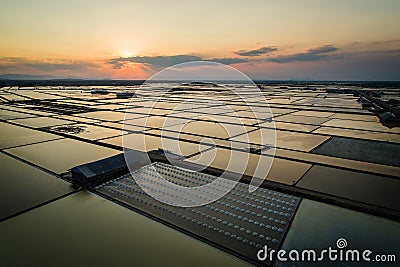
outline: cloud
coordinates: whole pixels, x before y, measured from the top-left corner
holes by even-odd
[[[279,50],[275,47],[263,47],[258,49],[252,50],[240,50],[232,53],[239,55],[240,56],[244,56],[251,57],[263,55],[274,51]]]
[[[248,60],[240,58],[212,58],[214,59],[209,59],[207,60],[212,61],[228,65],[232,64],[236,64],[241,63],[248,62]]]
[[[171,56],[145,56],[125,57],[115,58],[108,61],[109,65],[110,63],[114,69],[119,69],[133,63],[143,64],[150,65],[157,68],[161,68],[171,66],[182,63],[194,61],[213,61],[218,62],[224,64],[234,64],[246,62],[248,61],[246,59],[236,58],[220,58],[206,59],[198,56],[190,55],[173,55]]]
[[[71,60],[33,60],[21,57],[0,57],[0,71],[10,71],[14,70],[25,69],[43,71],[52,71],[56,70],[67,71],[81,71],[83,70],[101,68],[97,63],[91,62]]]
[[[326,46],[316,47],[318,48],[309,49],[308,52],[310,54],[321,54],[326,53],[333,52],[339,49],[330,45],[324,45]]]
[[[377,45],[386,44],[399,43],[400,41],[400,39],[395,39],[397,40],[390,40],[380,41],[372,42],[371,44]]]
[[[338,50],[339,49],[331,45],[326,45],[320,47],[314,48],[302,53],[291,54],[287,55],[269,58],[266,60],[273,62],[280,63],[284,63],[296,61],[316,61],[324,59],[326,59],[332,55],[330,53],[334,52]]]
[[[159,67],[166,67],[186,62],[204,60],[198,56],[188,55],[173,55],[171,56],[141,56],[127,57],[123,57],[111,59],[108,63],[112,65],[114,69],[119,69],[125,66],[130,63],[137,63],[146,64]]]

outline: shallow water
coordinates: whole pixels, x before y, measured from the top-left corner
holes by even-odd
[[[400,239],[400,224],[397,222],[333,206],[326,204],[313,201],[307,199],[303,199],[292,225],[283,244],[282,249],[289,251],[292,249],[302,250],[307,249],[314,249],[319,252],[323,249],[330,247],[337,249],[336,241],[340,238],[346,239],[347,243],[346,249],[357,249],[362,252],[366,249],[373,250],[373,255],[380,254],[397,254],[399,246],[398,242]],[[326,253],[324,263],[318,262],[307,262],[307,266],[338,266],[338,264],[345,266],[377,266],[377,262],[333,262],[328,260]],[[292,262],[282,262],[276,261],[275,266],[291,266]],[[396,266],[399,264],[395,263],[381,263],[385,266]]]
[[[118,154],[120,151],[70,139],[61,139],[58,140],[8,149],[7,152],[53,172],[58,174],[63,173],[75,166],[94,161]]]
[[[13,125],[6,123],[0,123],[0,147],[2,149],[40,142],[58,139],[62,138],[60,136],[31,129],[23,127]]]
[[[67,197],[2,223],[0,230],[2,241],[0,245],[0,264],[7,266],[101,266],[192,266],[193,264],[205,266],[244,266],[246,263],[232,256],[148,218],[97,196],[86,192],[79,192]]]
[[[17,213],[70,192],[73,190],[71,184],[68,183],[52,175],[2,153],[0,153],[0,160],[1,164],[0,173],[0,220],[3,218]]]

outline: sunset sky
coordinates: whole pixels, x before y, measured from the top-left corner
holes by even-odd
[[[206,1],[119,0],[109,1],[104,0],[66,1],[44,0],[1,0],[0,17],[0,74],[26,74],[65,77],[129,79],[145,79],[162,68],[179,63],[195,60],[211,60],[231,65],[254,79],[303,79],[326,80],[400,80],[400,0],[358,0],[312,1],[222,0]]]

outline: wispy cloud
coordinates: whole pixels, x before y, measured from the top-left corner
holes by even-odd
[[[262,48],[251,50],[240,50],[232,53],[239,55],[240,56],[252,57],[257,56],[264,55],[271,52],[276,51],[279,49],[275,47],[262,47]]]
[[[228,65],[233,64],[235,64],[249,62],[249,60],[240,58],[212,58],[214,59],[209,59],[207,60],[212,61]]]
[[[385,44],[400,43],[400,39],[395,39],[397,40],[391,40],[379,41],[373,42],[370,44],[378,45]]]
[[[109,65],[110,63],[114,69],[119,69],[133,63],[137,63],[141,64],[150,65],[154,67],[159,68],[171,66],[182,63],[194,61],[213,61],[218,62],[224,64],[234,64],[241,63],[249,61],[241,58],[218,58],[206,59],[198,56],[190,55],[172,55],[170,56],[145,56],[125,57],[115,58],[108,61]]]
[[[29,59],[22,57],[0,57],[0,71],[10,71],[24,69],[34,70],[41,71],[52,71],[56,70],[67,71],[79,71],[91,69],[100,68],[100,65],[93,62],[82,61],[70,60],[57,60],[51,59],[37,60]]]
[[[116,69],[122,68],[124,66],[128,63],[136,63],[147,64],[159,67],[166,67],[186,62],[202,60],[200,57],[191,55],[173,55],[171,56],[141,56],[127,57],[123,57],[111,59],[108,63],[112,65]]]
[[[268,58],[267,60],[273,62],[280,63],[284,63],[296,61],[316,61],[324,59],[326,59],[332,54],[329,54],[338,50],[338,48],[331,45],[326,45],[319,47],[310,49],[305,52],[286,55],[275,57]]]

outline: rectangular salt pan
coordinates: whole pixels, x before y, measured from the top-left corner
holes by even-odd
[[[225,196],[212,203],[196,207],[177,207],[165,204],[153,198],[143,191],[131,176],[133,175],[145,181],[146,185],[178,197],[185,197],[185,194],[172,187],[162,186],[154,178],[157,172],[171,182],[183,186],[199,186],[210,183],[217,177],[157,162],[143,167],[132,174],[125,175],[97,187],[97,191],[116,200],[176,227],[198,238],[233,254],[254,264],[260,264],[256,257],[257,251],[266,244],[271,249],[278,249],[293,217],[299,203],[300,198],[266,189],[260,188],[250,194],[247,184],[239,183]]]

